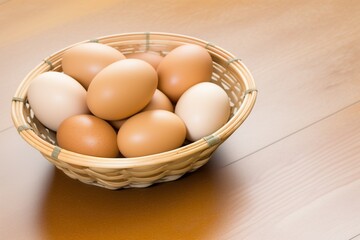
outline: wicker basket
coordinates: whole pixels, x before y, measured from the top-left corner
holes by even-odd
[[[82,182],[110,189],[117,189],[131,187],[146,187],[155,183],[175,180],[187,173],[195,170],[207,163],[213,152],[238,128],[251,112],[256,99],[257,93],[253,77],[241,61],[223,49],[208,42],[191,37],[176,34],[162,33],[131,33],[107,36],[96,39],[80,42],[99,42],[113,47],[125,54],[133,52],[155,51],[165,55],[174,48],[183,44],[195,44],[205,47],[212,57],[214,69],[211,81],[222,87],[228,94],[231,104],[231,116],[228,122],[221,128],[209,136],[174,150],[158,154],[134,158],[100,158],[79,154],[59,148],[56,144],[56,133],[43,126],[36,118],[27,100],[27,92],[30,82],[39,74],[50,70],[55,71],[62,71],[61,65],[62,55],[70,46],[55,53],[43,61],[30,72],[20,84],[12,101],[12,117],[14,124],[22,138],[39,151],[47,159],[69,176]]]

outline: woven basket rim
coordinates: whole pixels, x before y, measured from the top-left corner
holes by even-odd
[[[225,141],[241,124],[249,115],[256,101],[257,93],[255,82],[252,75],[246,66],[232,54],[222,48],[211,43],[197,38],[181,34],[160,32],[130,32],[110,35],[99,37],[95,41],[101,42],[107,40],[111,40],[112,38],[142,36],[151,41],[156,37],[169,37],[176,38],[183,41],[186,40],[196,43],[210,50],[216,50],[228,57],[230,67],[244,75],[243,80],[246,87],[245,92],[241,106],[228,122],[215,132],[209,136],[189,144],[173,150],[161,153],[139,157],[127,158],[109,158],[97,157],[80,154],[63,149],[59,151],[58,147],[44,140],[40,137],[30,128],[23,129],[27,124],[23,115],[22,110],[25,104],[23,100],[26,98],[27,88],[27,84],[30,78],[38,71],[48,71],[51,67],[47,61],[57,55],[78,44],[94,41],[95,40],[85,40],[66,47],[54,53],[47,58],[30,71],[21,82],[15,93],[12,103],[12,110],[11,114],[14,125],[19,131],[19,133],[23,139],[43,154],[53,157],[60,161],[81,166],[110,169],[113,168],[132,168],[160,164],[165,164],[190,154],[201,151]]]

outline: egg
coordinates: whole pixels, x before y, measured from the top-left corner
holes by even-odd
[[[146,106],[146,107],[141,110],[140,112],[145,111],[160,109],[165,110],[172,112],[174,111],[174,108],[171,102],[167,97],[167,96],[160,91],[161,90],[156,89],[154,94],[151,100]],[[110,121],[110,123],[114,128],[119,129],[127,119],[122,119],[120,120],[116,120]]]
[[[196,141],[211,134],[220,128],[228,121],[230,114],[230,104],[229,99],[224,89],[214,83],[208,82],[203,82],[195,85],[188,89],[179,99],[175,107],[175,112],[185,123],[187,131],[187,139],[191,141]]]
[[[142,60],[147,62],[155,68],[153,69],[157,69],[158,66],[161,61],[162,61],[163,57],[156,53],[152,52],[135,52],[137,53],[133,53],[127,54],[125,55],[127,59],[133,58]]]
[[[95,115],[106,120],[118,120],[126,118],[138,112],[149,103],[157,87],[158,81],[157,73],[151,65],[139,59],[126,59],[110,64],[97,74],[89,86],[87,94],[87,104],[91,112]]]
[[[105,67],[112,63],[126,58],[121,52],[114,48],[104,44],[90,42],[92,43],[85,43],[79,44],[68,49],[64,54],[62,58],[62,66],[63,72],[74,78],[78,81],[87,89],[94,76],[98,73]]]
[[[174,109],[173,105],[167,96],[159,90],[157,89],[156,88],[155,92],[150,101],[141,111],[155,110],[158,109],[166,110],[172,112],[174,111]]]
[[[59,147],[71,151],[82,154],[98,157],[107,157],[111,158],[119,156],[119,151],[117,145],[117,134],[113,128],[107,122],[92,115],[86,114],[76,115],[68,118],[61,123],[56,136]]]
[[[114,128],[118,130],[123,125],[127,119],[126,117],[126,119],[116,120],[109,121],[109,122]]]
[[[74,79],[67,75],[59,72],[49,71],[40,74],[33,79],[29,86],[27,94],[27,98],[32,109],[36,117],[43,125],[56,132],[62,121],[71,116],[79,114],[89,113],[86,101],[86,91],[81,84]]]
[[[171,112],[164,110],[151,110],[136,114],[127,120],[122,126],[118,132],[117,141],[120,152],[126,157],[137,157],[159,153],[175,149],[182,145],[186,136],[186,128],[184,123],[178,116]]]
[[[198,83],[210,81],[213,71],[212,58],[205,48],[197,45],[187,44],[178,47],[169,52],[160,63],[157,69],[159,77],[159,84],[158,88],[169,97],[171,101],[176,102],[185,91],[192,86]]]

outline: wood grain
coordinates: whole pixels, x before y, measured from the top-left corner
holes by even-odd
[[[232,137],[238,141],[229,141],[220,148],[229,154],[227,164],[234,159],[239,159],[255,151],[261,147],[266,146],[285,136],[330,114],[359,100],[360,85],[358,79],[360,71],[356,66],[360,64],[360,52],[359,44],[354,44],[360,41],[360,30],[359,26],[360,18],[358,14],[359,5],[356,3],[351,6],[333,1],[332,3],[308,2],[301,2],[300,6],[293,6],[286,9],[268,7],[267,12],[278,12],[276,17],[266,13],[258,20],[246,27],[248,34],[240,34],[247,39],[246,44],[242,52],[245,56],[244,60],[253,72],[259,90],[259,94],[256,107],[248,120]]]
[[[360,102],[290,137],[236,163],[222,169],[228,173],[239,179],[233,191],[234,204],[229,213],[240,209],[238,213],[234,213],[235,217],[233,228],[230,234],[231,239],[265,239],[293,239],[347,239],[356,234],[360,231],[359,201],[360,195],[360,166],[358,150],[360,146],[360,125],[357,120],[360,115]]]

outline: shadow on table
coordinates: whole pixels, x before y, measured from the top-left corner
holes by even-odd
[[[55,170],[47,192],[44,197],[42,213],[42,226],[47,239],[130,239],[218,239],[217,235],[223,230],[228,220],[230,200],[231,187],[233,179],[223,175],[216,162],[221,160],[221,155],[215,154],[207,164],[195,172],[186,175],[176,181],[154,185],[150,187],[141,189],[128,189],[113,191],[94,186],[87,185],[71,179],[59,170]]]

